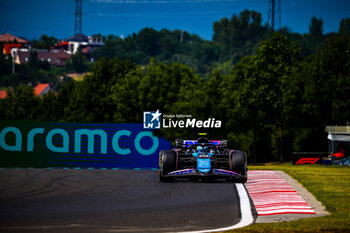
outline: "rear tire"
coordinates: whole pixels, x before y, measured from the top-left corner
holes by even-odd
[[[231,162],[231,170],[240,174],[242,176],[239,178],[233,179],[234,182],[245,183],[247,180],[247,164],[246,153],[242,151],[236,150],[232,152],[231,152],[230,156]]]
[[[174,179],[174,177],[167,177],[168,174],[176,169],[176,153],[172,150],[164,150],[162,151],[161,151],[159,156],[160,162],[159,176],[159,180],[163,182],[172,182]]]

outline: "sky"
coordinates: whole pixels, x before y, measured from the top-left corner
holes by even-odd
[[[157,30],[165,28],[172,30],[176,29],[183,30],[196,34],[207,40],[211,40],[213,33],[212,27],[214,22],[224,17],[230,18],[234,14],[238,14],[245,9],[259,11],[262,15],[264,24],[268,19],[268,0],[83,0],[82,7],[83,12],[82,21],[82,32],[87,35],[99,34],[106,35],[126,36],[137,32],[146,27],[151,27]],[[37,39],[43,34],[62,39],[70,37],[74,34],[75,6],[75,0],[0,0],[0,33],[8,33],[28,39]],[[288,27],[292,32],[307,33],[311,17],[323,18],[325,33],[338,31],[339,23],[342,18],[350,17],[350,0],[281,0],[281,24]]]

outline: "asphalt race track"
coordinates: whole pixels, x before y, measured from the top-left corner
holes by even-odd
[[[158,181],[157,171],[105,170],[73,169],[0,169],[0,232],[154,232],[178,232],[207,230],[226,227],[237,224],[241,219],[240,200],[235,184],[227,182],[199,182],[183,181],[171,183],[162,183]],[[254,219],[257,217],[253,206],[252,209]]]

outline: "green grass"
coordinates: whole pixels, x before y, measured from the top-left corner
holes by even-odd
[[[303,232],[350,232],[350,167],[316,165],[291,165],[283,164],[281,165],[259,166],[250,166],[249,170],[280,170],[290,175],[300,183],[320,201],[326,208],[330,215],[321,217],[302,219],[288,222],[272,223],[264,223],[254,224],[247,227],[228,232]]]

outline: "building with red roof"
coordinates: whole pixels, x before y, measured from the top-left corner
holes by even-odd
[[[6,33],[2,33],[4,34],[0,35],[0,42],[6,43],[7,42],[14,42],[24,44],[28,43],[28,41],[24,39],[17,37]]]
[[[0,43],[3,43],[3,54],[7,55],[11,54],[11,49],[14,48],[21,48],[23,45],[28,43],[28,41],[24,39],[17,37],[6,33],[2,33],[4,34],[0,35]]]
[[[39,97],[40,97],[44,94],[48,93],[51,89],[50,85],[48,83],[44,84],[45,83],[39,83],[34,89],[34,94]]]
[[[62,42],[50,47],[50,50],[59,50],[59,49],[67,51],[69,48],[69,42],[64,41]]]
[[[11,49],[16,48],[21,48],[22,46],[22,44],[14,43],[6,43],[8,44],[4,44],[3,47],[3,54],[7,55],[11,54]]]
[[[51,51],[43,50],[35,50],[37,53],[37,60],[43,61],[47,61],[50,64],[56,66],[65,66],[67,61],[71,59],[71,55],[62,50],[49,50]],[[12,49],[14,60],[16,64],[21,64],[28,63],[30,58],[30,51],[27,49]]]
[[[104,45],[104,40],[103,36],[99,35],[89,36],[89,37],[85,35],[80,33],[73,36],[69,38],[63,40],[63,41],[68,43],[68,49],[69,53],[74,54],[79,51],[79,49],[83,50],[83,52],[86,56],[86,54],[91,54],[93,50],[99,47]]]

